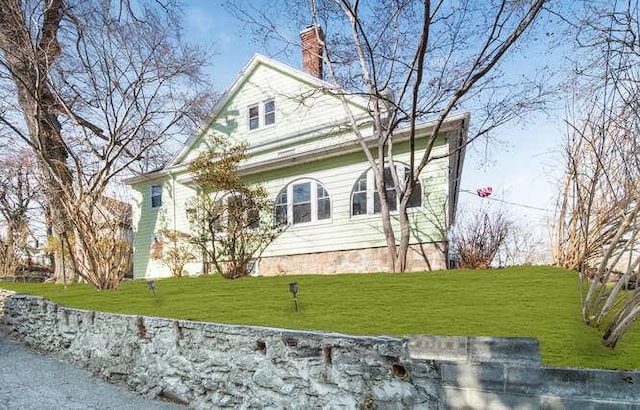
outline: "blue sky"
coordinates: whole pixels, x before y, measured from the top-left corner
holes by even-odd
[[[502,207],[523,225],[535,233],[542,240],[547,240],[547,222],[553,214],[544,210],[552,210],[561,166],[559,154],[563,131],[559,120],[540,115],[521,124],[513,123],[500,129],[495,135],[501,142],[488,145],[481,141],[468,149],[463,174],[459,208],[460,212],[471,211],[481,206]],[[263,45],[252,41],[251,33],[216,2],[200,0],[188,2],[184,9],[185,33],[188,39],[210,47],[214,55],[208,72],[218,91],[223,92],[236,77],[255,52],[270,55]],[[545,61],[552,58],[544,47],[529,49],[528,61]],[[509,66],[509,75],[524,75],[530,65],[525,60]],[[290,56],[280,55],[275,58],[294,67],[300,67],[300,58],[295,51]],[[491,197],[483,199],[475,195],[476,188],[490,186],[494,189]],[[292,32],[300,31],[293,27]]]

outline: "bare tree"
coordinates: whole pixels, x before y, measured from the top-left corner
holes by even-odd
[[[205,62],[206,52],[183,44],[177,17],[178,10],[172,1],[142,1],[135,4],[125,1],[1,0],[0,5],[0,90],[3,94],[3,106],[0,110],[0,122],[5,130],[28,144],[36,155],[55,235],[60,244],[56,266],[58,278],[68,275],[61,270],[64,249],[68,250],[72,277],[77,276],[101,289],[117,286],[119,270],[109,277],[106,261],[92,247],[98,237],[103,237],[104,209],[100,204],[111,181],[134,168],[158,165],[159,147],[171,147],[173,138],[181,138],[194,127],[203,101],[209,94],[199,92],[200,68]]]
[[[498,266],[533,265],[546,265],[550,263],[549,255],[549,245],[539,238],[535,233],[526,219],[522,220],[512,220],[511,228],[506,237],[495,258]]]
[[[575,92],[575,108],[567,122],[568,130],[564,148],[565,177],[558,200],[556,221],[554,229],[554,262],[558,265],[580,271],[583,321],[588,324],[599,328],[604,326],[603,339],[606,346],[614,348],[640,314],[640,291],[626,291],[626,284],[640,269],[640,142],[638,138],[640,130],[640,104],[637,98],[640,88],[638,36],[640,32],[639,6],[637,0],[587,7],[587,17],[578,24],[577,43],[581,52],[572,81]]]
[[[486,269],[490,266],[499,250],[513,229],[513,223],[501,209],[494,210],[484,207],[470,215],[464,215],[459,220],[452,235],[451,251],[457,262],[458,268],[473,269]]]
[[[33,158],[28,150],[16,151],[12,150],[11,158],[0,159],[0,215],[4,223],[5,228],[1,251],[0,270],[2,276],[15,276],[19,268],[30,260],[32,252],[28,244],[29,239],[33,236],[33,226],[30,226],[30,219],[34,217],[33,212],[34,208],[40,208],[39,203],[42,199],[37,190],[37,182],[35,175]]]
[[[468,142],[487,135],[495,128],[542,106],[547,96],[537,78],[512,81],[505,80],[500,63],[507,58],[541,14],[547,1],[539,0],[528,2],[494,0],[485,2],[467,0],[455,2],[404,1],[292,0],[269,4],[269,9],[258,10],[243,9],[234,2],[228,6],[236,15],[252,24],[258,36],[286,40],[286,34],[275,32],[279,20],[309,23],[323,30],[316,30],[317,41],[324,46],[323,60],[328,72],[328,81],[333,85],[326,90],[340,97],[354,134],[374,171],[377,191],[380,196],[382,223],[387,246],[390,271],[405,271],[410,239],[410,226],[407,207],[423,170],[432,162],[450,154],[439,154],[435,149],[446,118],[461,109],[473,109],[476,120]],[[410,150],[409,171],[401,181],[394,163],[394,139],[399,129],[408,129]],[[349,95],[360,95],[369,101],[370,122],[373,126],[373,144],[365,135],[358,119],[348,103]],[[385,187],[385,169],[389,169],[394,188],[393,196],[398,199],[399,232],[394,231],[389,202],[394,201]],[[435,125],[427,136],[418,136],[416,126],[427,120],[435,120]],[[465,141],[457,149],[464,149]]]
[[[173,277],[182,277],[185,273],[185,266],[196,259],[193,250],[193,245],[191,242],[191,236],[188,234],[183,232],[172,230],[162,230],[160,233],[167,246],[162,252],[161,261],[164,265],[168,267]]]

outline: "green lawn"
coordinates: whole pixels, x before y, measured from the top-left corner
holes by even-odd
[[[417,334],[513,336],[535,337],[540,339],[543,361],[547,365],[557,366],[640,369],[640,326],[636,325],[613,351],[602,347],[598,331],[583,325],[580,319],[577,276],[572,272],[548,267],[518,267],[506,269],[483,271],[464,270],[403,274],[371,274],[250,278],[231,281],[215,276],[156,280],[158,298],[156,302],[145,281],[124,282],[116,291],[98,292],[85,285],[74,285],[65,290],[61,285],[19,284],[6,283],[1,286],[18,291],[40,295],[66,306],[115,312],[228,323],[250,324],[297,329],[308,329],[362,335],[386,335],[399,336]],[[299,289],[299,311],[295,313],[288,283],[297,280]]]

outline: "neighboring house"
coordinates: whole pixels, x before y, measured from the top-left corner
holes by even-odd
[[[335,88],[323,81],[321,60],[313,50],[315,37],[303,34],[303,72],[261,55],[255,55],[221,99],[209,119],[164,169],[132,178],[127,181],[134,189],[134,278],[169,276],[168,268],[157,259],[162,249],[159,232],[164,229],[190,231],[184,202],[195,195],[196,189],[187,170],[188,164],[203,150],[207,149],[208,136],[221,135],[237,142],[250,142],[249,157],[239,170],[245,181],[263,185],[275,202],[274,215],[290,225],[265,251],[256,265],[258,275],[387,271],[387,253],[370,165],[356,140],[340,99],[327,90]],[[447,232],[455,216],[464,149],[459,149],[466,140],[469,116],[464,114],[448,118],[440,132],[433,154],[444,157],[430,163],[422,173],[420,184],[409,211],[412,224],[411,248],[408,257],[408,270],[445,269],[447,264]],[[350,96],[349,103],[365,136],[371,135],[372,123],[365,99]],[[394,136],[395,158],[399,172],[403,173],[409,157],[408,133],[400,129]],[[200,273],[206,265],[199,260],[185,267],[190,274]],[[419,136],[427,136],[433,124],[418,125]]]
[[[132,205],[114,198],[103,195],[99,200],[97,204],[97,211],[94,217],[96,221],[98,228],[110,235],[115,231],[117,237],[125,240],[129,242],[133,241],[132,211],[133,209]]]
[[[97,201],[93,214],[93,220],[97,230],[96,235],[100,240],[104,240],[104,249],[111,253],[111,257],[121,258],[120,264],[127,265],[125,277],[132,277],[133,273],[133,263],[132,253],[134,236],[134,232],[132,223],[133,209],[132,205],[117,199],[104,195]]]

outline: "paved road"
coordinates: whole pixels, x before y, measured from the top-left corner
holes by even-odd
[[[137,409],[177,409],[182,407],[166,402],[146,400],[136,394],[93,377],[88,372],[56,359],[39,355],[13,341],[0,337],[0,409]]]

